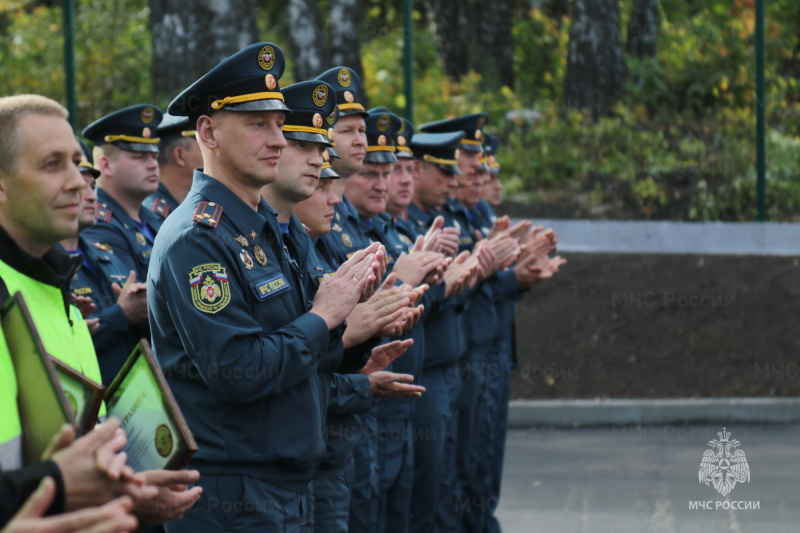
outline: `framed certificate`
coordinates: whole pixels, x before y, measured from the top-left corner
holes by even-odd
[[[88,378],[56,358],[51,357],[51,361],[64,394],[76,420],[78,435],[82,435],[88,432],[95,426],[104,395],[105,387]]]
[[[128,464],[137,472],[153,469],[181,469],[197,450],[197,446],[146,340],[142,339],[105,393],[106,406],[108,415],[118,417],[127,437],[125,451],[128,455]]]
[[[23,463],[27,465],[39,462],[52,437],[59,432],[64,423],[75,425],[75,417],[57,376],[51,357],[45,350],[24,298],[18,291],[3,304],[1,323],[5,339],[15,370],[18,392],[18,406],[23,435]]]

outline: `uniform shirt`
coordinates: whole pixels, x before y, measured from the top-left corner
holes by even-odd
[[[200,448],[191,464],[205,473],[249,475],[302,495],[324,453],[324,442],[320,435],[324,423],[317,369],[328,357],[331,338],[323,318],[308,312],[309,299],[304,284],[295,282],[303,274],[302,251],[295,259],[299,268],[291,267],[275,212],[262,199],[256,211],[220,182],[196,169],[190,194],[164,223],[162,234],[155,246],[148,281],[148,303],[154,351]]]
[[[163,183],[159,183],[158,188],[154,193],[150,195],[142,202],[142,206],[155,214],[163,221],[172,212],[177,208],[180,203],[176,200],[172,194]]]
[[[423,365],[423,370],[446,369],[457,363],[458,359],[463,355],[466,349],[466,341],[463,334],[460,322],[460,316],[463,311],[463,292],[455,297],[444,299],[445,283],[430,297],[434,297],[437,293],[439,297],[431,307],[427,308],[423,318],[425,335],[425,353]],[[404,229],[412,229],[418,235],[424,235],[435,218],[440,215],[444,215],[444,209],[435,209],[423,210],[412,202],[407,209],[407,220],[403,225]]]
[[[141,338],[150,336],[146,330],[138,332],[131,328],[113,291],[112,284],[116,283],[123,286],[129,275],[129,270],[110,249],[101,244],[91,243],[82,236],[79,239],[79,249],[75,251],[64,251],[60,244],[56,246],[67,253],[80,255],[84,263],[70,280],[70,289],[73,294],[91,298],[96,307],[90,318],[99,318],[99,328],[92,337],[93,343],[98,357],[103,383],[109,386]]]
[[[372,243],[364,234],[362,228],[362,222],[356,210],[344,195],[342,201],[334,207],[334,218],[331,231],[319,237],[320,245],[324,250],[324,256],[337,267],[345,262],[357,251],[368,247]]]
[[[82,236],[89,241],[100,243],[111,249],[127,268],[136,272],[137,281],[144,282],[151,256],[154,238],[161,225],[161,220],[157,215],[146,209],[140,207],[139,214],[144,229],[134,220],[127,213],[111,196],[102,189],[98,188],[97,221],[93,226],[82,232]]]

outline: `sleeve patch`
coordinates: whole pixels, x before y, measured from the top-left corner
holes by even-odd
[[[231,295],[226,268],[217,263],[209,263],[195,266],[189,273],[190,290],[193,304],[200,312],[214,314],[225,308],[230,303]]]

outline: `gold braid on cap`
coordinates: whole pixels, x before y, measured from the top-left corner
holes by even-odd
[[[324,129],[308,127],[304,126],[292,125],[285,125],[285,124],[281,127],[282,131],[294,132],[298,132],[313,133],[322,135],[328,138],[328,131]]]
[[[457,165],[457,161],[454,159],[442,159],[426,154],[423,155],[423,160],[429,162],[436,164],[451,165]]]
[[[119,141],[123,141],[141,143],[152,144],[156,144],[160,142],[160,138],[151,138],[139,137],[123,135],[106,135],[103,140],[107,143],[113,143]]]
[[[218,110],[224,108],[226,105],[235,104],[259,100],[273,99],[277,99],[283,102],[284,98],[283,94],[279,92],[261,92],[259,93],[254,93],[236,96],[229,96],[222,99],[216,100],[211,104],[211,109]]]

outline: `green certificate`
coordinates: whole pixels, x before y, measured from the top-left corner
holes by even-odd
[[[52,358],[51,361],[55,369],[57,377],[77,423],[78,435],[83,435],[92,429],[96,423],[99,410],[102,403],[105,387],[93,381],[56,358]]]
[[[127,443],[124,450],[128,455],[128,464],[137,472],[153,469],[178,469],[185,465],[197,449],[196,445],[157,363],[154,359],[146,341],[142,339],[106,393],[106,403],[108,415],[117,417],[126,433]]]
[[[14,367],[18,388],[18,405],[23,434],[23,463],[28,465],[39,462],[52,437],[57,434],[64,423],[75,424],[73,412],[61,387],[54,368],[51,357],[45,350],[22,294],[18,292],[5,302],[2,312],[2,323],[3,333]]]

